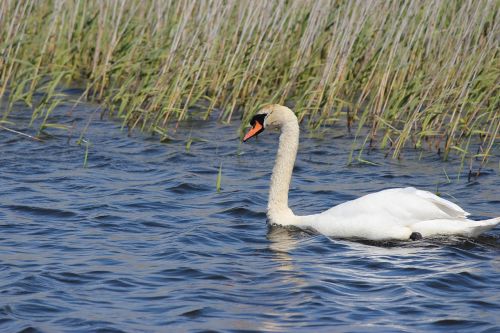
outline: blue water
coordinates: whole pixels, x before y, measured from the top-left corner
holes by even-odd
[[[274,160],[277,134],[262,133],[257,140],[243,145],[239,142],[238,123],[224,125],[214,122],[188,121],[182,124],[166,143],[133,131],[131,137],[114,122],[100,120],[96,112],[85,138],[89,143],[87,167],[83,168],[85,148],[75,143],[96,105],[80,105],[70,113],[70,104],[60,104],[52,121],[76,126],[71,132],[54,129],[40,143],[0,129],[0,332],[199,332],[207,330],[225,332],[444,332],[500,332],[500,228],[476,239],[454,238],[430,239],[412,242],[372,242],[336,239],[298,230],[266,226],[265,208],[269,177]],[[373,191],[396,186],[415,186],[440,193],[480,218],[498,216],[500,199],[499,149],[479,177],[468,181],[466,172],[457,180],[459,160],[443,163],[433,152],[406,151],[401,160],[384,159],[385,151],[373,151],[364,157],[379,165],[363,164],[346,165],[352,138],[343,127],[310,138],[303,132],[289,203],[298,214],[314,213]],[[19,105],[13,113],[14,128],[32,134],[36,131],[27,127],[30,111]],[[222,169],[222,190],[216,193],[216,179],[220,165]],[[185,145],[191,139],[189,153]]]

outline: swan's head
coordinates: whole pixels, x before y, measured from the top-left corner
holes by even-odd
[[[291,122],[297,124],[297,118],[293,112],[288,107],[277,104],[272,104],[264,107],[257,112],[252,118],[250,122],[251,128],[243,138],[243,142],[245,142],[252,137],[254,137],[268,128],[275,129],[281,129],[286,123]]]

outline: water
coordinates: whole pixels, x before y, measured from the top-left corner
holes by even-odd
[[[454,238],[382,243],[336,239],[298,230],[266,227],[265,212],[268,182],[274,159],[277,135],[264,133],[255,141],[240,145],[238,138],[238,124],[228,125],[196,121],[183,123],[167,144],[135,132],[131,138],[116,123],[95,119],[86,136],[90,143],[87,168],[83,168],[85,149],[75,143],[79,132],[96,106],[79,106],[71,115],[72,122],[65,121],[69,106],[59,107],[54,121],[77,125],[71,137],[64,131],[52,130],[53,136],[37,142],[0,130],[1,163],[0,222],[0,332],[195,332],[208,330],[228,332],[333,332],[420,332],[425,331],[496,332],[500,331],[500,232],[498,228],[477,239]],[[419,162],[409,150],[401,161],[384,159],[384,152],[374,151],[366,158],[381,165],[359,164],[346,168],[351,138],[340,128],[313,139],[303,133],[289,201],[297,214],[315,213],[363,194],[394,186],[414,186],[433,191],[438,190],[479,217],[499,216],[500,190],[497,155],[479,177],[468,182],[466,175],[456,180],[457,162],[443,163],[432,153],[425,153]],[[18,109],[14,120],[20,124],[29,115],[28,110]],[[216,179],[220,164],[222,168],[222,191],[216,194]],[[185,149],[189,138],[194,139],[189,152]],[[32,133],[30,129],[17,126],[21,130]]]

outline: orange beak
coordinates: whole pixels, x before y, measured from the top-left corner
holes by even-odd
[[[253,127],[247,132],[243,139],[243,142],[245,142],[252,137],[260,133],[263,128],[263,126],[257,121]]]

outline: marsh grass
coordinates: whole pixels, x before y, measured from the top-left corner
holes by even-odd
[[[222,161],[219,166],[216,182],[216,192],[219,193],[221,192],[222,173]]]
[[[201,104],[205,109],[205,119],[214,112],[223,123],[241,117],[245,124],[254,111],[266,103],[285,103],[293,107],[302,122],[314,131],[340,122],[345,123],[356,137],[353,152],[376,146],[387,149],[389,155],[399,157],[404,147],[440,150],[444,159],[451,153],[457,153],[465,160],[472,157],[486,161],[499,136],[500,126],[499,2],[494,0],[354,1],[290,1],[210,0],[203,1],[129,0],[51,0],[5,0],[0,3],[0,97],[9,99],[0,121],[7,121],[14,103],[22,101],[33,109],[32,119],[43,118],[40,130],[61,126],[50,122],[50,114],[58,104],[57,87],[77,82],[84,87],[82,98],[100,102],[111,116],[122,121],[124,127],[155,133],[165,140],[181,121],[189,117],[191,108]],[[480,149],[471,151],[472,143],[478,142]],[[35,92],[44,94],[41,99],[34,99]]]

